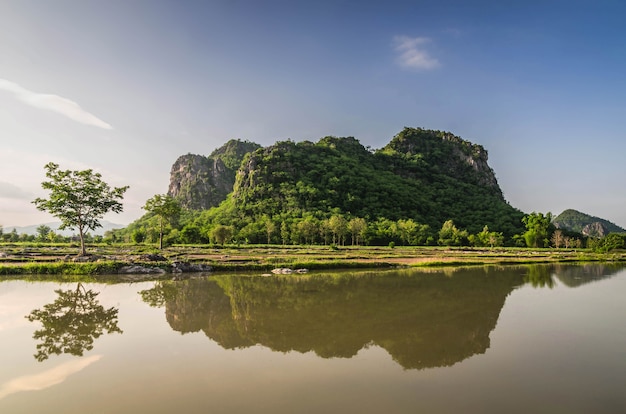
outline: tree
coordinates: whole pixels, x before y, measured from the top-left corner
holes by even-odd
[[[555,230],[551,238],[551,241],[556,249],[560,248],[561,244],[565,244],[567,249],[569,242],[569,240],[565,240],[570,238],[564,236],[562,231],[557,229],[558,230]]]
[[[289,238],[290,234],[290,233],[288,224],[284,221],[283,220],[280,227],[280,231],[282,243],[284,246]]]
[[[346,219],[340,215],[333,215],[329,220],[329,225],[333,235],[333,244],[343,244],[344,238],[348,231]]]
[[[211,236],[215,241],[216,243],[224,245],[223,244],[228,241],[232,238],[234,230],[231,226],[220,225],[216,225],[211,232]]]
[[[495,246],[502,246],[504,239],[502,232],[490,232],[488,227],[489,226],[485,225],[482,231],[478,233],[474,236],[474,245],[478,247],[485,247],[489,246],[491,249]]]
[[[352,236],[352,245],[359,245],[362,238],[367,228],[367,222],[362,218],[352,218],[348,223],[348,228]]]
[[[468,236],[468,232],[465,230],[459,230],[454,224],[452,220],[447,220],[442,226],[441,230],[439,232],[439,237],[438,241],[439,245],[452,246],[459,246],[464,244],[467,240]]]
[[[546,215],[542,213],[533,212],[523,217],[522,221],[526,227],[527,231],[523,235],[524,238],[528,247],[543,247],[549,242],[549,233],[551,225],[552,215],[549,211]]]
[[[170,223],[179,217],[181,210],[181,206],[178,200],[168,195],[157,194],[146,201],[146,203],[142,208],[149,213],[159,217],[159,248],[163,249],[163,232],[165,222]]]
[[[78,229],[81,245],[80,255],[86,255],[84,235],[86,231],[101,227],[100,221],[107,212],[121,213],[124,206],[117,200],[122,200],[128,186],[111,188],[108,184],[101,179],[101,174],[95,173],[90,169],[80,171],[60,170],[57,164],[51,162],[45,165],[47,181],[42,182],[42,188],[50,191],[50,199],[36,198],[33,202],[38,210],[46,211],[61,220],[60,229]]]
[[[34,332],[33,338],[42,342],[36,346],[37,352],[34,356],[40,362],[45,360],[52,354],[68,353],[72,355],[81,356],[85,350],[92,350],[94,339],[100,337],[104,332],[111,333],[123,333],[118,326],[118,309],[112,307],[106,310],[97,299],[98,293],[91,290],[87,290],[79,283],[75,290],[56,290],[58,297],[53,303],[47,304],[41,309],[34,310],[26,317],[30,322],[37,321],[42,322],[43,328]]]
[[[315,237],[318,232],[318,226],[312,217],[308,217],[303,220],[299,221],[297,225],[297,230],[299,235],[304,238],[305,244],[313,244]]]
[[[38,226],[36,230],[37,234],[38,234],[37,239],[39,241],[44,241],[49,240],[49,235],[52,231],[52,230],[49,226],[45,225],[41,224],[43,225]]]
[[[265,222],[265,227],[267,238],[267,244],[269,245],[271,242],[271,238],[272,234],[276,231],[276,226],[274,222],[268,217],[266,216],[264,220]]]

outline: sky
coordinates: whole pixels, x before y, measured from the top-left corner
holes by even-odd
[[[47,162],[59,164],[61,169],[94,169],[111,186],[129,186],[124,199],[124,212],[104,217],[113,223],[127,224],[144,215],[141,208],[152,195],[167,193],[171,166],[179,156],[189,153],[207,155],[231,139],[249,140],[266,146],[285,139],[316,141],[325,136],[354,136],[365,146],[381,148],[406,126],[448,131],[485,148],[507,202],[522,211],[558,214],[569,207],[626,227],[626,24],[626,3],[619,1],[444,1],[284,1],[0,0],[0,224],[7,228],[55,221],[48,213],[37,211],[31,200],[49,195],[41,187]]]

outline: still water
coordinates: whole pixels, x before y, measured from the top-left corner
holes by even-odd
[[[204,276],[188,280],[114,284],[32,282],[4,279],[0,285],[0,413],[346,413],[625,413],[626,409],[626,268],[606,265],[384,271],[294,276]]]

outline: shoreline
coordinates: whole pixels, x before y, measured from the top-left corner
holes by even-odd
[[[160,251],[149,245],[90,245],[88,256],[76,256],[76,246],[0,244],[0,275],[11,276],[36,275],[125,275],[142,274],[160,277],[164,275],[172,276],[183,273],[242,272],[268,272],[275,268],[323,270],[371,269],[413,267],[432,267],[539,264],[556,263],[626,262],[626,252],[597,253],[584,249],[479,248],[406,246],[385,247],[379,246],[282,246],[266,245],[244,246],[184,245],[167,247]]]

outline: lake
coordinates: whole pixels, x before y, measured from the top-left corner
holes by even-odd
[[[612,265],[537,265],[533,266],[370,271],[277,276],[225,275],[198,276],[187,280],[112,284],[37,282],[4,279],[0,283],[0,413],[347,413],[625,413],[626,405],[626,268]]]

